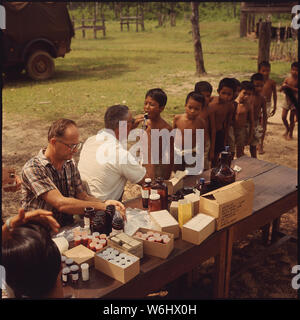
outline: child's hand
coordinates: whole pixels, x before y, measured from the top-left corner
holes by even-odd
[[[133,120],[134,120],[133,124],[132,125],[132,129],[133,129],[137,128],[140,123],[144,121],[144,114],[138,114],[140,115],[136,115]]]

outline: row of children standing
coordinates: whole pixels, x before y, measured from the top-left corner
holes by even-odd
[[[219,154],[225,149],[225,145],[229,145],[232,155],[238,157],[244,155],[244,149],[247,144],[249,146],[251,157],[257,157],[257,152],[264,153],[263,147],[265,134],[267,129],[267,119],[275,114],[277,105],[276,82],[269,78],[270,70],[270,65],[267,61],[259,64],[259,72],[252,75],[249,81],[240,81],[234,78],[225,78],[220,81],[217,90],[218,96],[211,97],[213,89],[210,83],[205,81],[196,82],[194,90],[187,95],[185,103],[185,113],[174,116],[172,127],[161,116],[167,101],[167,95],[159,88],[149,90],[146,95],[144,107],[144,111],[148,113],[148,126],[147,130],[150,134],[150,129],[163,129],[172,130],[174,127],[180,129],[182,133],[182,139],[184,139],[184,129],[192,129],[193,135],[192,148],[191,152],[195,152],[196,139],[195,136],[196,129],[204,129],[204,169],[208,169],[217,165]],[[154,169],[153,176],[169,176],[169,171],[165,165],[156,165]],[[286,126],[286,135],[292,136],[293,125]],[[291,85],[291,81],[288,77],[284,82],[283,88],[287,85]],[[298,63],[292,63],[292,70],[298,67]],[[295,86],[294,81],[292,85]],[[182,156],[184,162],[183,153]]]

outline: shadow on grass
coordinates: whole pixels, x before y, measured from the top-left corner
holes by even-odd
[[[82,58],[78,59],[71,59],[67,61],[63,64],[56,67],[56,71],[52,79],[41,81],[37,81],[30,79],[24,71],[20,74],[11,78],[3,76],[3,88],[24,87],[32,86],[38,84],[50,84],[60,82],[65,82],[83,80],[105,80],[114,78],[118,77],[122,74],[129,72],[134,72],[138,70],[138,66],[130,66],[129,64],[121,63],[110,63],[110,61],[104,61],[98,58]]]

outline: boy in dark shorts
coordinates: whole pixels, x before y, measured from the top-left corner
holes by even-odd
[[[267,123],[267,115],[266,102],[265,98],[261,94],[263,89],[264,83],[264,79],[262,73],[256,73],[251,76],[251,82],[254,86],[254,93],[252,102],[254,126],[253,137],[250,143],[250,151],[251,157],[257,158],[257,147],[260,143],[261,137],[265,134]]]
[[[145,167],[150,178],[162,177],[166,180],[170,178],[173,166],[174,152],[174,140],[171,136],[170,143],[170,149],[163,150],[163,146],[162,142],[163,136],[159,137],[159,164],[153,164],[152,160],[154,156],[151,155],[151,130],[154,129],[162,130],[165,129],[170,132],[172,128],[161,116],[167,102],[167,95],[162,89],[158,88],[154,88],[149,90],[146,94],[144,104],[144,112],[148,114],[148,119],[146,123],[147,127],[146,132],[147,132],[148,142],[147,146],[148,150],[148,163],[143,164]],[[162,163],[163,156],[169,158],[169,164]]]
[[[271,117],[275,114],[277,105],[277,99],[276,82],[273,80],[269,78],[271,67],[270,63],[266,61],[263,61],[259,64],[258,69],[258,73],[262,74],[264,78],[264,84],[263,89],[261,95],[265,98],[266,102],[267,118]],[[265,135],[265,133],[264,133],[261,138],[260,144],[258,146],[258,150],[259,154],[264,154],[263,144]],[[272,95],[273,97],[273,110],[272,107]]]
[[[253,135],[253,117],[252,98],[254,91],[254,87],[252,83],[248,81],[243,81],[241,84],[241,90],[236,100],[237,104],[233,125],[236,150],[236,154],[237,158],[241,157],[244,153],[244,146],[250,143],[252,139]],[[249,130],[246,129],[249,121]]]
[[[291,69],[290,76],[286,78],[280,88],[280,91],[284,92],[285,96],[285,102],[282,107],[282,120],[286,129],[284,135],[283,135],[287,140],[291,140],[293,137],[293,132],[295,124],[295,116],[298,120],[298,71],[299,63],[295,62],[291,64]],[[290,112],[290,124],[288,124],[287,117],[289,110]]]
[[[201,118],[205,121],[205,130],[204,143],[205,141],[204,148],[204,170],[210,169],[210,162],[214,160],[215,138],[216,131],[215,124],[215,117],[213,112],[209,109],[208,105],[212,98],[211,96],[213,89],[210,83],[206,81],[201,81],[196,83],[194,91],[204,96],[205,100],[205,105],[200,109],[199,116]]]
[[[189,152],[195,158],[197,149],[196,151],[197,143],[199,147],[199,142],[196,138],[196,129],[206,129],[206,121],[199,116],[201,110],[205,105],[205,98],[197,92],[190,92],[187,96],[185,104],[185,113],[183,114],[175,115],[173,122],[173,128],[181,130],[181,136],[182,140],[181,142],[182,150],[175,150],[180,158],[181,155],[183,165],[180,169],[182,170],[191,165],[186,163],[186,156]],[[184,141],[185,129],[189,129],[192,130],[192,139],[191,150],[187,150],[186,146],[184,145]],[[178,139],[178,136],[176,135],[175,139]],[[175,143],[176,148],[177,143]],[[205,140],[205,134],[204,137]],[[180,146],[180,140],[179,143]]]
[[[231,122],[232,116],[234,112],[233,95],[236,89],[235,82],[229,78],[225,78],[220,81],[218,88],[218,92],[219,96],[213,98],[209,105],[210,110],[214,113],[215,117],[216,131],[215,148],[214,155],[214,159],[211,166],[216,166],[218,162],[220,152],[222,152],[225,148],[225,143],[227,143],[229,130],[229,126]]]

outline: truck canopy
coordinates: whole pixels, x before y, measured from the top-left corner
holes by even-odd
[[[6,29],[3,30],[4,34],[19,44],[25,43],[33,39],[40,38],[45,38],[54,41],[59,41],[70,40],[74,35],[74,31],[67,8],[65,3],[59,2],[5,2],[2,3],[6,10]]]

